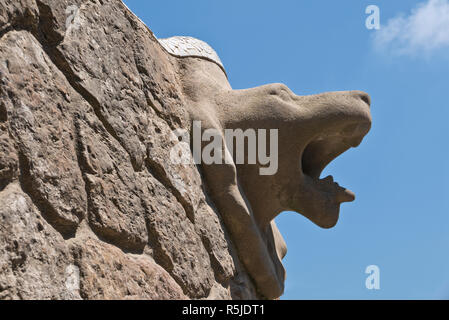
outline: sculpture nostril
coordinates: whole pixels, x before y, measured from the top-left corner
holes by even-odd
[[[366,93],[364,92],[360,92],[358,95],[361,100],[364,101],[369,107],[371,104],[371,100],[370,96]]]

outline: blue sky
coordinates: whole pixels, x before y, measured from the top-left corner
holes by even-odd
[[[193,36],[207,42],[216,50],[224,64],[234,90],[277,82],[284,83],[299,95],[339,90],[364,90],[372,96],[373,128],[360,147],[341,155],[323,173],[323,177],[331,173],[338,182],[354,191],[358,197],[355,202],[342,205],[340,221],[332,230],[322,230],[297,213],[282,213],[276,220],[289,250],[284,262],[287,272],[286,290],[283,299],[449,299],[449,97],[449,0],[393,1],[363,1],[359,0],[335,1],[262,0],[254,1],[229,0],[223,1],[199,0],[192,1],[176,0],[157,1],[125,0],[126,4],[161,38],[179,35]],[[365,26],[365,8],[372,3],[380,8],[381,30],[368,30]],[[373,264],[380,267],[380,290],[368,290],[365,286],[365,267]]]

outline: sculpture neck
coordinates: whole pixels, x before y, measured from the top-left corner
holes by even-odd
[[[220,67],[216,64],[207,60],[199,58],[178,58],[178,62],[181,70],[180,77],[183,87],[184,94],[191,100],[195,102],[201,101],[205,99],[210,99],[220,92],[232,90],[226,75]]]
[[[283,211],[280,205],[277,201],[260,201],[260,197],[258,202],[256,199],[255,201],[250,199],[251,204],[254,218],[258,226],[261,231],[265,231],[266,229],[277,216]],[[261,195],[261,199],[273,199],[273,195]],[[270,190],[265,190],[264,193],[270,193]]]

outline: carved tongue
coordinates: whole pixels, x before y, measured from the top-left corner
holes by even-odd
[[[325,178],[321,180],[324,182],[330,183],[334,184],[337,190],[336,200],[340,203],[347,202],[351,202],[355,200],[355,194],[350,190],[340,186],[338,183],[334,182],[333,177],[330,175]]]
[[[351,202],[355,200],[355,195],[351,190],[338,186],[337,197],[337,201],[341,203],[346,202]]]

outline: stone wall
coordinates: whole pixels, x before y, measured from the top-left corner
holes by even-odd
[[[259,298],[248,275],[241,265],[219,214],[208,197],[199,169],[195,166],[175,166],[168,161],[170,149],[177,141],[172,132],[178,128],[189,128],[187,113],[171,58],[162,48],[149,30],[117,0],[0,0],[0,289],[0,299],[252,299]]]

